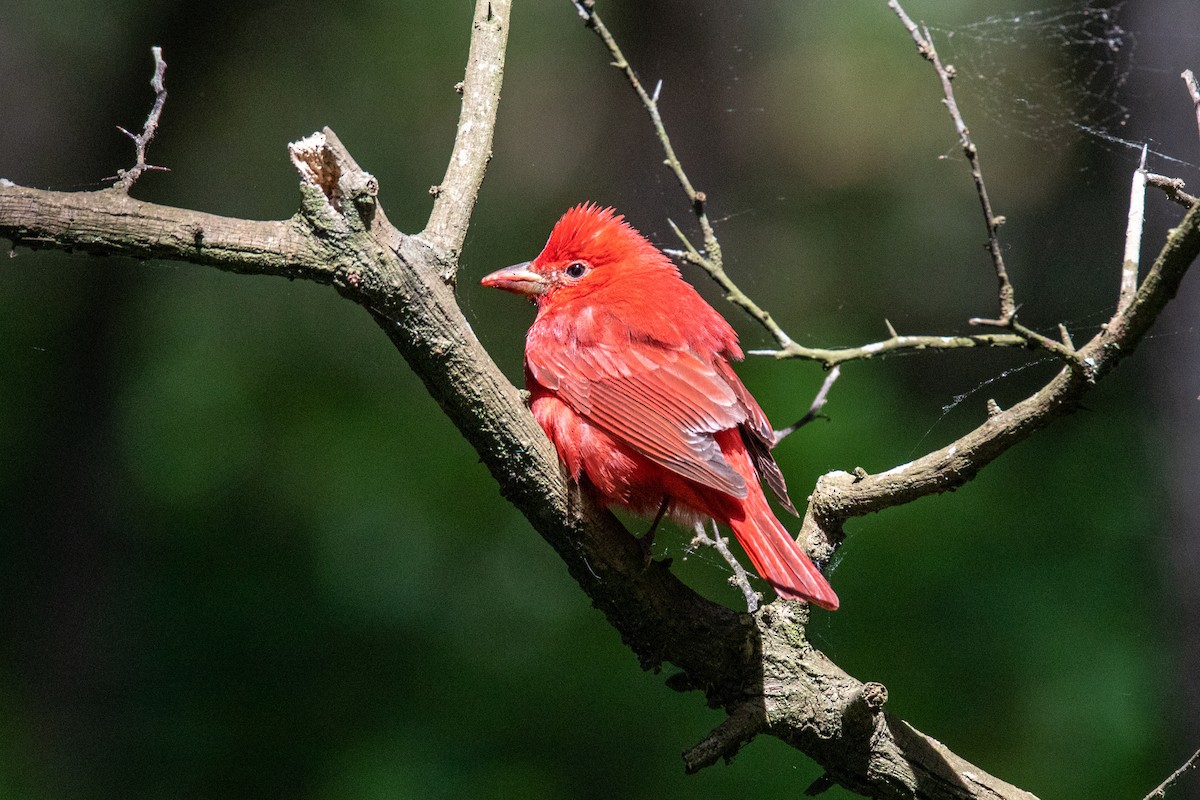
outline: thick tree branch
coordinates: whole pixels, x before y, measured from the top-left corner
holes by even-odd
[[[101,255],[123,255],[139,259],[164,258],[212,266],[229,271],[301,277],[328,283],[332,281],[331,266],[317,258],[303,229],[296,219],[264,222],[235,219],[148,203],[129,198],[122,187],[89,193],[44,191],[0,183],[0,235],[17,245],[35,248],[47,247]]]

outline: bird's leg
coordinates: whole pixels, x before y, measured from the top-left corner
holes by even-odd
[[[642,547],[646,565],[648,565],[652,558],[652,548],[657,528],[669,508],[670,502],[670,495],[664,495],[663,499],[649,529],[639,540]]]
[[[703,544],[713,547],[726,560],[733,572],[729,580],[731,584],[738,587],[742,592],[746,601],[748,612],[753,613],[757,611],[762,598],[761,593],[755,591],[750,584],[748,574],[730,550],[727,544],[727,540],[721,536],[715,520],[711,521],[713,535],[711,538],[705,533],[702,522],[696,522],[696,534],[692,541],[693,545]]]

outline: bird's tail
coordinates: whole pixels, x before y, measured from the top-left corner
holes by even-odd
[[[729,524],[737,539],[749,557],[759,575],[767,581],[782,598],[806,600],[831,611],[838,608],[839,600],[829,583],[793,538],[771,512],[764,497],[755,498],[752,491],[744,516],[739,519],[730,519]],[[758,509],[754,499],[760,498],[763,507]]]

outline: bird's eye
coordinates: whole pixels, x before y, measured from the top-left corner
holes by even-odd
[[[587,263],[576,261],[568,265],[565,270],[565,274],[572,279],[577,279],[582,277],[587,272],[588,268]]]

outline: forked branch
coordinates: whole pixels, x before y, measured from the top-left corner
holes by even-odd
[[[121,132],[132,140],[135,146],[136,165],[127,170],[119,170],[117,175],[110,179],[117,181],[116,186],[128,192],[144,171],[169,171],[166,167],[152,165],[146,162],[148,145],[156,133],[167,96],[165,85],[165,70],[167,65],[163,59],[161,47],[156,46],[151,48],[155,64],[155,69],[150,84],[155,93],[155,101],[140,134],[134,134],[122,127],[117,127]]]

